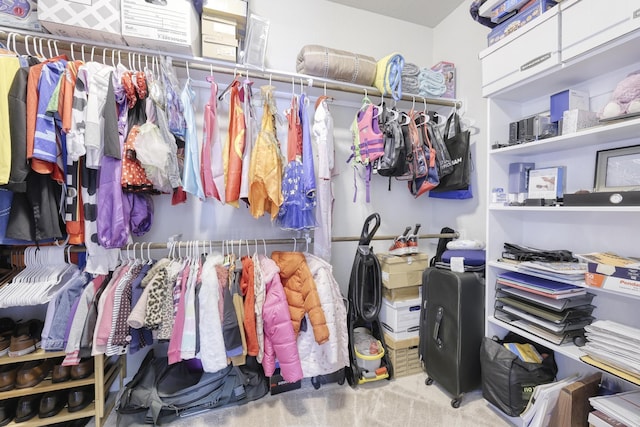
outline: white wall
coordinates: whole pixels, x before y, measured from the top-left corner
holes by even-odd
[[[434,28],[433,63],[441,61],[453,62],[456,66],[457,98],[463,101],[462,115],[472,124],[471,133],[472,154],[475,167],[472,184],[475,198],[465,202],[455,201],[440,203],[436,209],[437,216],[451,219],[451,227],[462,232],[464,238],[485,241],[485,222],[488,197],[486,190],[486,161],[487,151],[486,132],[487,114],[486,101],[481,94],[481,64],[477,54],[487,46],[486,36],[490,29],[472,20],[469,11],[470,1],[466,1]]]
[[[485,122],[484,101],[480,99],[480,73],[477,55],[485,39],[482,27],[468,16],[468,6],[462,6],[435,30],[326,1],[254,0],[250,3],[253,12],[270,20],[266,66],[273,69],[295,71],[296,56],[304,44],[319,44],[380,58],[398,50],[407,60],[421,66],[430,66],[441,60],[455,62],[458,68],[458,98],[465,98],[466,117],[473,117],[480,128]],[[452,201],[429,198],[425,195],[416,200],[411,196],[404,183],[392,181],[392,192],[387,191],[388,179],[374,175],[371,187],[371,203],[365,203],[363,178],[358,177],[358,199],[353,203],[354,179],[352,169],[345,163],[350,154],[351,134],[348,130],[363,96],[359,95],[332,92],[337,101],[330,106],[336,125],[336,163],[339,174],[335,179],[334,236],[359,236],[365,217],[377,211],[383,220],[377,235],[396,235],[409,225],[422,224],[422,233],[438,233],[444,225],[463,230],[469,238],[483,239],[484,233],[484,180],[474,186],[476,197],[469,201]],[[255,239],[297,236],[281,230],[265,216],[257,220],[252,218],[244,206],[238,209],[212,201],[201,202],[190,196],[187,205],[170,206],[170,196],[157,196],[154,222],[151,232],[137,240],[161,242],[174,234],[182,233],[182,239]],[[334,243],[332,261],[335,276],[346,294],[356,243]],[[203,75],[191,70],[191,76],[198,91],[197,116],[201,121],[202,107],[208,97]],[[290,102],[291,84],[278,84],[279,108],[282,112]],[[483,152],[475,154],[477,168],[474,179],[484,176]],[[438,240],[420,241],[421,249],[432,255]],[[392,242],[380,241],[373,244],[375,252],[385,252]],[[220,104],[221,122],[226,127],[228,106]],[[281,143],[286,146],[286,127],[278,128]],[[483,146],[481,133],[473,136],[474,147]],[[228,76],[216,76],[222,88],[230,81]],[[320,93],[319,89],[312,88],[307,90],[313,101]],[[400,102],[399,109],[410,109],[411,102]],[[256,81],[254,88],[264,85],[265,81]],[[450,110],[440,108],[441,114],[448,114]],[[379,102],[379,98],[371,97],[373,102]],[[281,249],[293,250],[293,245]]]

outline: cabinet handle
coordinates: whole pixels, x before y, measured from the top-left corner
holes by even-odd
[[[638,9],[633,12],[633,19],[635,19],[639,17],[640,17],[640,9]]]
[[[520,71],[524,71],[530,68],[532,68],[541,63],[551,58],[551,52],[548,52],[533,59],[527,62],[520,67]]]

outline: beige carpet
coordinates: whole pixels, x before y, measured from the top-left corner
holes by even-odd
[[[280,427],[341,426],[368,427],[379,426],[400,427],[404,426],[483,427],[497,427],[510,425],[488,406],[482,398],[480,390],[464,395],[460,408],[455,409],[450,406],[451,397],[436,384],[429,386],[423,384],[427,374],[417,374],[388,381],[384,380],[361,385],[354,389],[347,384],[340,386],[334,383],[325,385],[316,391],[309,382],[304,382],[301,389],[263,398],[245,405],[209,411],[195,416],[177,420],[169,425],[194,427],[215,426],[257,426]],[[112,412],[105,426],[116,426],[116,418]]]

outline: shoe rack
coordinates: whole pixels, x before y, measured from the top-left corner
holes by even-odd
[[[37,414],[29,420],[21,423],[10,422],[7,426],[33,427],[42,426],[95,416],[95,426],[100,427],[104,425],[108,416],[115,404],[116,393],[108,393],[112,385],[118,378],[120,390],[123,386],[123,382],[126,372],[126,357],[118,356],[105,357],[104,355],[94,356],[94,371],[92,375],[86,378],[77,380],[70,380],[58,383],[52,383],[50,374],[36,386],[22,389],[15,389],[0,393],[0,400],[8,399],[66,389],[72,389],[93,384],[95,388],[95,401],[83,409],[76,412],[68,412],[66,407],[56,416],[45,418],[39,418]],[[65,356],[65,352],[46,352],[39,348],[37,351],[21,357],[10,357],[6,356],[0,357],[0,365],[11,364],[53,358],[60,358]]]

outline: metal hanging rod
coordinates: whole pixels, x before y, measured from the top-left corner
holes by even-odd
[[[182,248],[195,245],[196,244],[200,247],[217,246],[215,247],[228,245],[235,247],[248,244],[279,245],[291,244],[293,243],[310,244],[314,241],[312,237],[293,237],[289,238],[265,239],[212,240],[195,240],[193,241],[185,240],[161,242],[136,242],[121,248],[121,250],[132,249],[135,243],[136,249],[143,244],[144,249],[158,250],[167,249],[174,243],[176,248]],[[446,238],[458,238],[460,233],[455,232],[451,233],[446,233],[424,234],[418,236],[419,239]],[[343,236],[341,237],[333,237],[332,242],[340,243],[345,242],[359,242],[360,236]],[[378,241],[395,239],[397,235],[378,235],[370,239]],[[70,252],[83,252],[87,249],[83,246],[70,246]],[[5,252],[10,251],[20,251],[23,247],[12,246],[3,248]]]
[[[96,59],[104,58],[105,60],[121,53],[139,55],[140,57],[170,56],[174,65],[191,70],[195,69],[200,71],[215,72],[228,75],[249,74],[253,77],[262,79],[266,81],[275,81],[284,83],[299,82],[305,82],[308,87],[312,87],[339,91],[343,92],[376,96],[381,96],[381,92],[377,88],[302,74],[270,69],[257,69],[241,64],[233,64],[223,61],[174,53],[127,46],[123,50],[104,43],[96,42],[89,44],[83,41],[67,37],[20,30],[0,26],[0,31],[6,35],[8,45],[10,41],[23,43],[33,38],[46,41],[48,50],[50,50],[52,42],[56,50],[60,48],[70,51],[86,47]],[[445,99],[424,97],[416,94],[403,94],[402,101],[423,101],[428,104],[448,107],[461,108],[462,102],[455,99]]]

